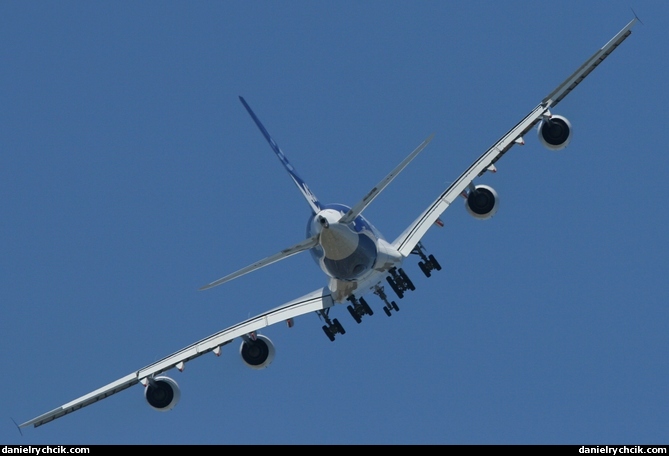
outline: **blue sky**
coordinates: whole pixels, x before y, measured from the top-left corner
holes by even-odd
[[[203,444],[330,443],[638,443],[666,443],[669,436],[668,244],[666,107],[669,4],[663,1],[534,2],[96,2],[1,2],[0,7],[0,85],[1,305],[0,442],[24,444],[191,443]],[[274,364],[259,373],[242,366],[236,343],[224,347],[221,357],[204,356],[172,375],[182,388],[181,402],[169,414],[151,411],[137,386],[20,436],[9,419],[23,422],[134,371],[194,341],[322,286],[326,280],[308,254],[299,255],[203,293],[199,286],[302,240],[309,209],[239,102],[243,94],[321,202],[355,203],[426,137],[437,133],[429,147],[367,209],[364,215],[392,240],[465,168],[632,18],[631,5],[642,19],[630,38],[554,110],[570,119],[576,131],[569,147],[560,153],[543,149],[533,133],[497,163],[499,172],[478,181],[495,187],[503,201],[493,220],[476,221],[457,203],[442,215],[446,227],[429,231],[423,242],[444,268],[427,280],[411,259],[404,266],[418,288],[399,302],[401,311],[388,319],[374,295],[367,299],[377,312],[357,326],[342,306],[332,310],[348,331],[331,344],[314,314],[301,316],[291,330],[281,324],[263,331],[278,348]]]

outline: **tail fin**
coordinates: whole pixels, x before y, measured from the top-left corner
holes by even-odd
[[[311,207],[314,214],[318,213],[321,209],[321,205],[315,195],[311,191],[305,182],[302,180],[274,140],[258,118],[244,99],[244,98],[240,96],[240,100],[260,130],[293,180]]]

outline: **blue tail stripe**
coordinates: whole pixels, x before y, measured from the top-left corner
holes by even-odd
[[[307,185],[297,173],[272,137],[244,99],[242,96],[238,97],[260,130],[291,177],[302,193],[314,212],[315,214],[321,210],[321,205],[315,195],[311,191]]]

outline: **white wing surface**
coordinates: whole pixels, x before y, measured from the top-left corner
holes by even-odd
[[[465,190],[476,177],[480,176],[499,159],[546,115],[550,115],[549,109],[555,106],[569,93],[631,34],[631,29],[639,19],[635,18],[630,22],[603,47],[590,58],[575,72],[546,97],[523,119],[483,154],[424,211],[392,244],[404,257],[408,256],[427,231],[456,198]]]
[[[245,337],[263,328],[307,313],[324,310],[335,305],[329,288],[325,287],[223,330],[190,345],[164,358],[55,409],[23,423],[19,427],[40,426],[139,383],[146,385],[155,376],[173,368],[182,370],[185,363],[209,352],[220,353],[221,347],[228,344],[238,337]],[[535,108],[482,155],[423,212],[392,244],[404,256],[408,256],[432,225],[449,206],[476,178],[484,173],[545,116],[550,116],[550,109],[555,106],[570,92],[620,44],[631,34],[631,29],[639,19],[635,18],[552,92]],[[315,236],[209,284],[201,289],[210,288],[315,246],[319,238]],[[353,207],[341,220],[348,221],[358,215],[430,141],[431,136],[385,178],[360,202]],[[283,155],[243,99],[242,101],[247,109],[312,206],[315,213],[321,207],[291,168]]]
[[[21,424],[20,429],[31,425],[37,427],[105,398],[145,380],[176,367],[182,370],[184,363],[210,352],[219,353],[220,347],[232,342],[235,338],[243,336],[268,326],[302,315],[331,307],[334,303],[328,289],[322,288],[254,317],[223,330],[190,345],[164,358],[79,398],[65,404],[53,410]]]

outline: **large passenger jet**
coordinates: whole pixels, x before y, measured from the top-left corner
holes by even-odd
[[[323,204],[301,178],[244,98],[240,97],[241,102],[304,197],[310,208],[306,239],[275,254],[212,282],[201,289],[209,289],[296,254],[308,250],[328,279],[325,286],[294,300],[218,332],[92,392],[23,423],[19,427],[40,426],[139,383],[143,384],[145,397],[150,406],[159,411],[169,411],[179,402],[180,392],[177,381],[161,374],[174,368],[183,370],[185,363],[210,352],[219,356],[222,347],[239,338],[241,342],[240,354],[244,363],[254,369],[266,368],[275,356],[275,347],[269,338],[257,331],[276,323],[285,322],[292,326],[294,317],[314,312],[321,318],[325,335],[332,341],[346,332],[339,320],[333,317],[336,304],[342,304],[357,324],[374,313],[364,296],[374,293],[383,304],[383,310],[389,317],[400,308],[389,295],[393,294],[399,299],[415,287],[402,266],[407,258],[416,259],[420,270],[427,277],[442,268],[435,257],[427,252],[420,240],[433,225],[444,225],[439,216],[459,197],[463,197],[467,211],[476,219],[489,219],[497,212],[500,198],[492,187],[473,183],[485,173],[496,171],[495,163],[515,145],[522,145],[527,134],[536,124],[539,141],[550,150],[560,150],[566,147],[572,137],[572,126],[566,118],[552,113],[552,109],[580,83],[631,34],[631,28],[638,22],[636,17],[564,81],[486,151],[449,186],[394,240],[388,241],[361,213],[431,141],[432,135],[424,141],[357,203],[350,207],[342,204]]]

